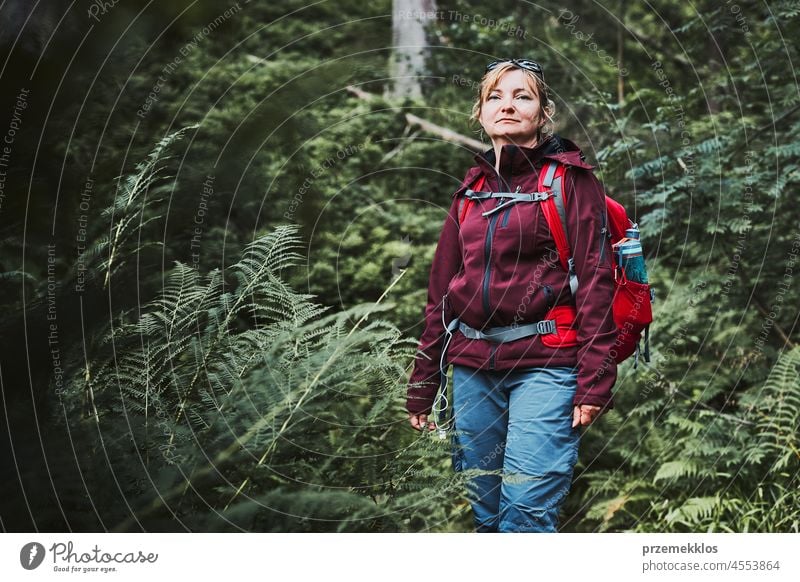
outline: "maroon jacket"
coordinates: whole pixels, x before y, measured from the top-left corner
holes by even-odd
[[[447,353],[448,363],[488,370],[505,370],[529,367],[558,366],[577,367],[578,385],[574,403],[613,407],[611,391],[616,379],[616,364],[609,354],[617,335],[611,307],[614,290],[611,247],[606,231],[606,208],[603,188],[583,159],[579,148],[569,140],[554,136],[533,148],[503,146],[499,178],[496,171],[494,150],[475,156],[477,165],[471,168],[455,194],[439,240],[431,268],[424,328],[408,389],[407,410],[412,413],[429,413],[440,384],[439,362],[445,336],[442,309],[446,323],[456,317],[476,329],[541,321],[552,306],[573,304],[576,308],[577,346],[550,348],[542,344],[542,336],[533,336],[502,344],[469,339],[456,330]],[[571,295],[567,273],[562,267],[546,220],[539,202],[520,202],[483,218],[482,213],[504,202],[496,198],[474,202],[459,226],[460,202],[467,188],[473,187],[482,173],[487,180],[482,190],[536,192],[538,176],[546,158],[568,165],[563,187],[567,211],[568,238],[580,287],[575,298]]]

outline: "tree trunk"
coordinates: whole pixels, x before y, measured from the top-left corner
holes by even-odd
[[[436,4],[435,0],[393,0],[393,9],[392,13],[393,29],[392,52],[390,66],[391,84],[387,89],[388,96],[395,98],[410,97],[417,100],[422,97],[422,85],[421,80],[427,73],[425,61],[428,44],[426,27],[435,20]]]

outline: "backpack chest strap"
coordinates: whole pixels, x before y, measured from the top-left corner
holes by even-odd
[[[548,192],[522,193],[518,192],[485,192],[475,191],[468,189],[465,194],[466,197],[475,200],[482,200],[494,198],[500,198],[513,199],[518,201],[535,202],[543,201],[549,198],[552,194]]]
[[[519,192],[481,192],[468,189],[465,194],[466,198],[473,201],[477,200],[500,199],[507,200],[490,210],[482,213],[484,217],[489,216],[511,205],[521,202],[544,202],[554,194],[547,192],[521,193]]]

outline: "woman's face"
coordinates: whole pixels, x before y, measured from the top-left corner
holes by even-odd
[[[512,69],[501,76],[497,85],[488,95],[481,107],[479,121],[494,144],[514,144],[522,146],[533,146],[539,129],[541,112],[539,99],[535,92],[532,82],[521,69]]]

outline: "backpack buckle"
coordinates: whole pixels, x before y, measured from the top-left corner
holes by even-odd
[[[556,325],[556,321],[553,319],[539,321],[536,325],[538,334],[542,335],[551,334],[557,334]]]

